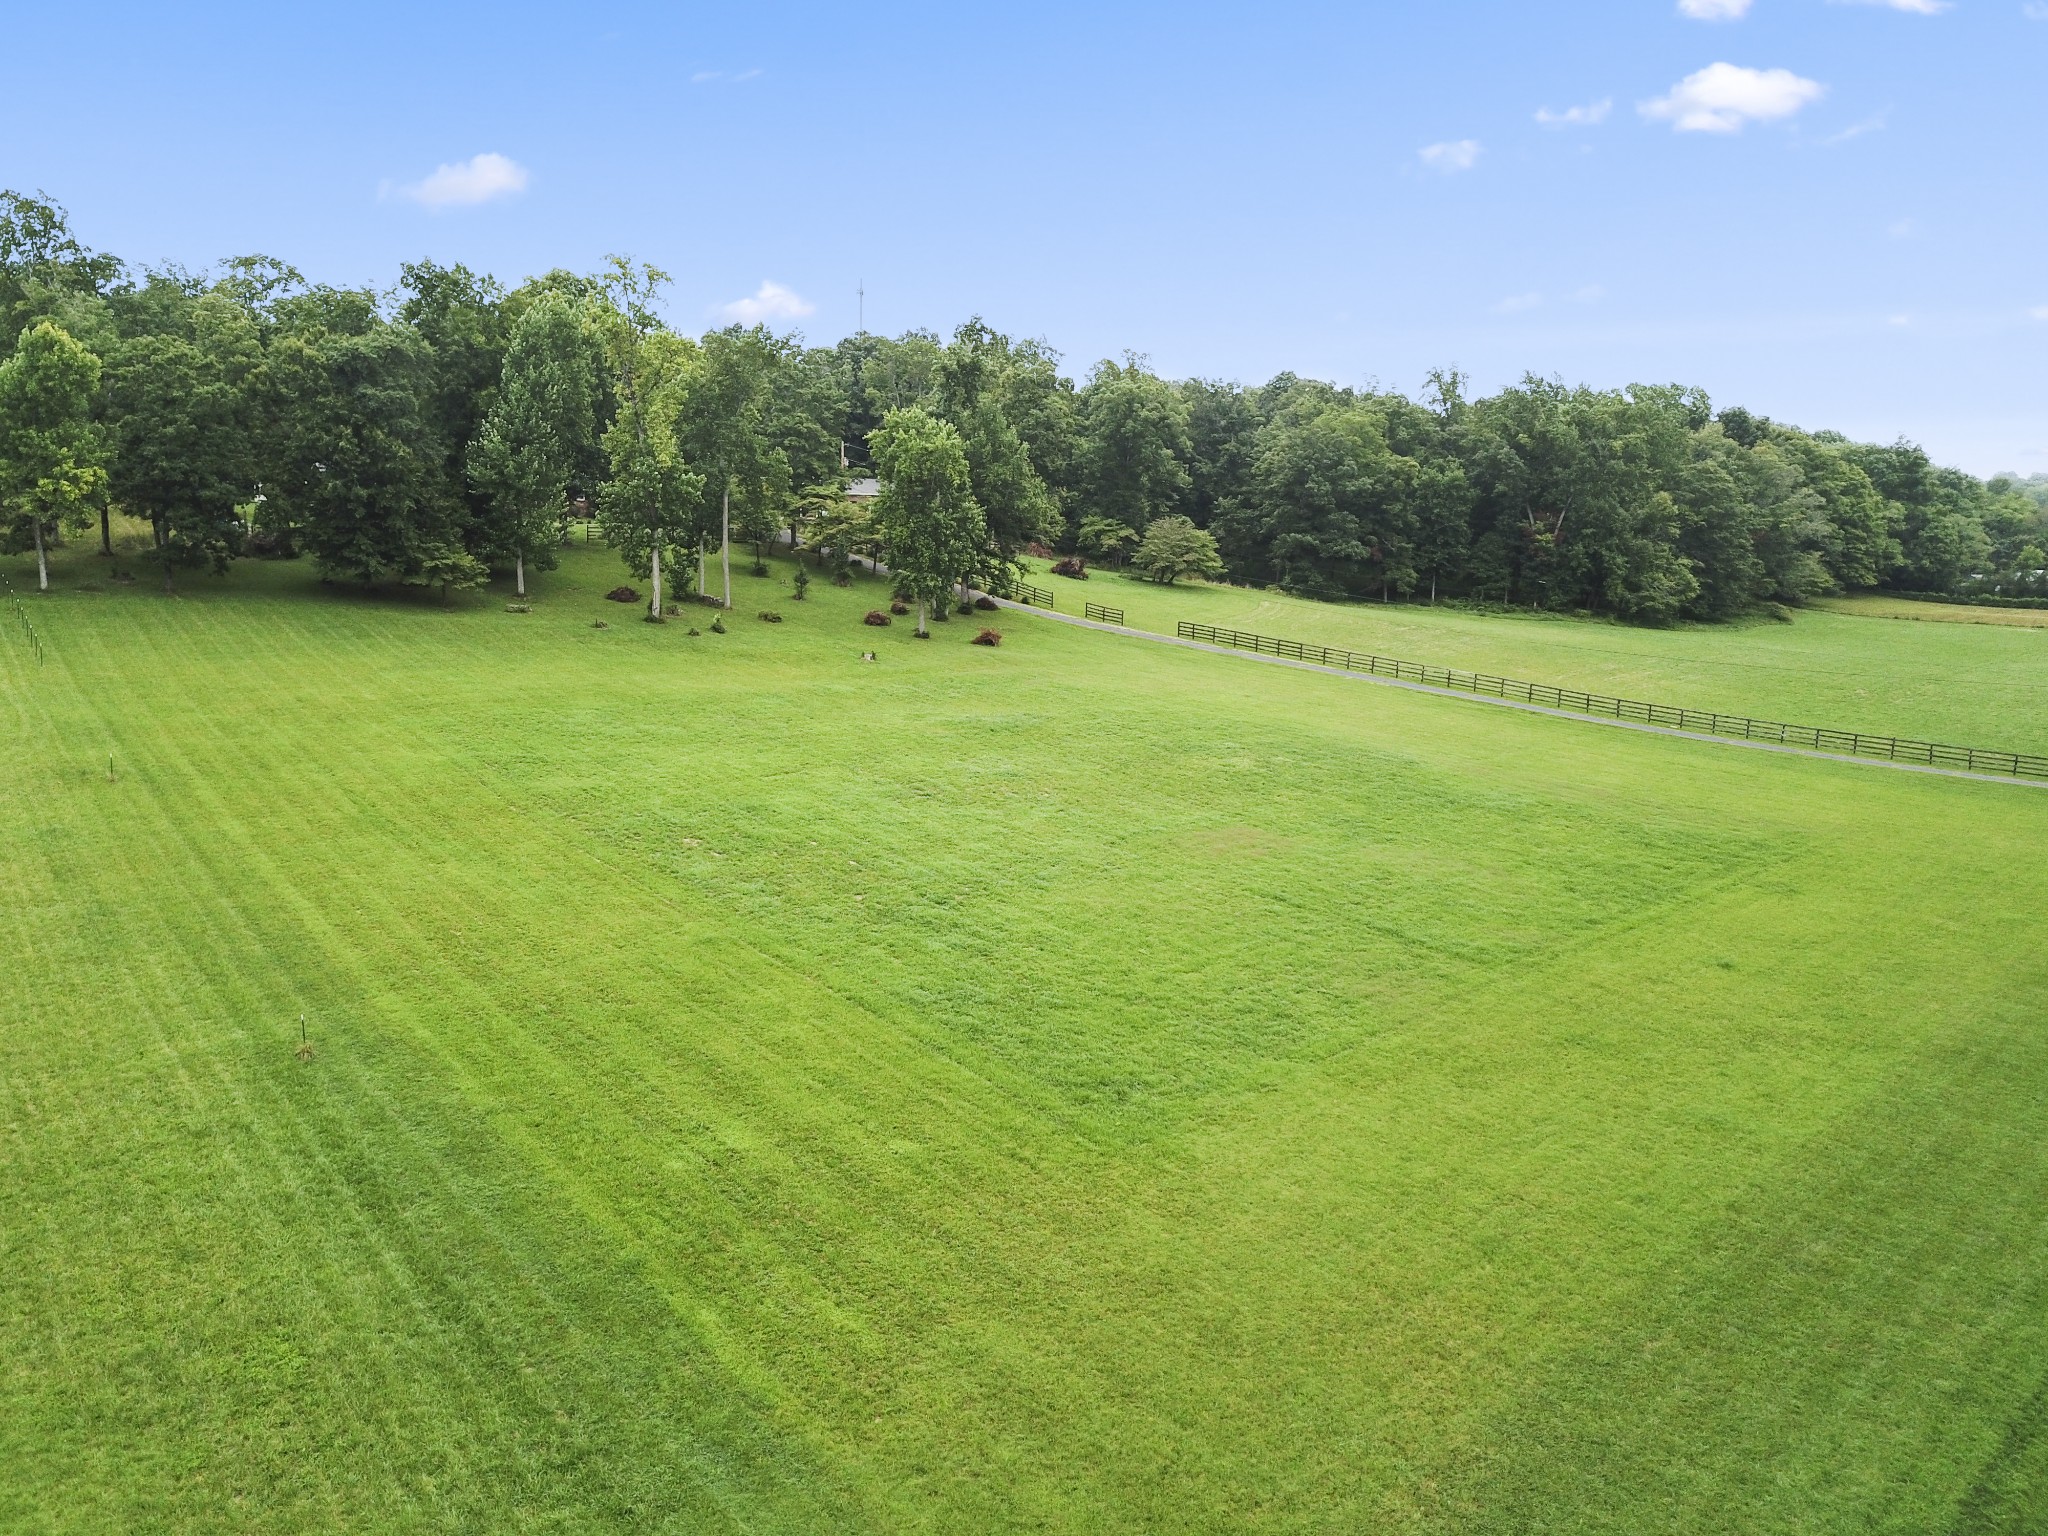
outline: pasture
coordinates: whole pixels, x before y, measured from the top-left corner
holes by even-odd
[[[1486,612],[1411,604],[1321,604],[1270,591],[1196,583],[1165,587],[1125,573],[1097,570],[1084,582],[1036,574],[1034,582],[1053,591],[1060,610],[1080,614],[1086,601],[1122,608],[1130,626],[1168,634],[1183,620],[1559,686],[1795,723],[2017,751],[2048,749],[2048,612],[1965,607],[1876,597],[1838,599],[1796,612],[1790,624],[1760,619],[1739,624],[1651,629],[1541,614]],[[1925,618],[1942,627],[1873,623],[1871,618]]]
[[[247,565],[168,600],[68,555],[50,598],[25,597],[50,661],[0,637],[0,1214],[0,1527],[10,1531],[808,1531],[2021,1532],[2048,1521],[2047,792],[1747,753],[1473,706],[1000,614],[1000,649],[956,617],[927,642],[858,621],[887,592],[739,575],[727,635],[703,611],[657,628],[600,596],[621,574],[608,551],[573,549],[519,615],[496,592],[442,604],[321,589],[303,564]],[[1664,633],[1095,581],[1055,584],[1169,633],[1179,617],[1685,703],[2025,748],[2048,744],[2042,633],[1803,614],[1794,625]]]

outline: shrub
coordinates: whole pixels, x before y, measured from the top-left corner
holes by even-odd
[[[907,615],[910,610],[908,603],[899,597],[892,600],[890,607],[890,613],[899,616]]]
[[[714,618],[710,626],[711,632],[718,634],[723,634],[727,632],[721,617]]]
[[[1062,558],[1051,567],[1051,574],[1076,579],[1089,580],[1085,559],[1077,555]]]
[[[870,610],[864,615],[863,624],[879,627],[888,626],[892,621],[889,615],[879,610]]]
[[[763,610],[757,615],[761,621],[769,623],[780,623],[784,621],[781,613],[771,610]]]
[[[608,629],[608,622],[600,619],[595,621],[592,627],[598,629]]]
[[[793,597],[797,602],[806,600],[808,587],[811,579],[806,570],[799,564],[793,578]]]
[[[691,627],[686,632],[689,637],[699,637],[701,633],[697,628]]]
[[[532,610],[530,603],[520,602],[507,602],[506,609],[507,613],[529,614]]]
[[[834,571],[832,578],[833,585],[837,588],[846,588],[852,584],[852,573],[847,569],[843,567]]]
[[[624,603],[633,603],[639,601],[640,595],[635,589],[629,586],[621,585],[609,591],[606,595],[607,600]]]
[[[973,605],[975,609],[982,611],[995,611],[999,610],[999,604],[992,598],[985,593],[976,597]]]
[[[1000,645],[1003,637],[1000,631],[993,628],[982,628],[970,643],[991,647]]]
[[[298,552],[289,531],[259,528],[249,534],[244,541],[244,554],[261,559],[289,560],[298,558]]]

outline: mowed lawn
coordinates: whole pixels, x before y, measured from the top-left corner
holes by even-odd
[[[2001,750],[2048,752],[2048,612],[1975,608],[1870,597],[1832,600],[1796,611],[1790,624],[1768,620],[1661,630],[1546,615],[1504,615],[1414,604],[1317,603],[1262,590],[1191,583],[1169,588],[1119,572],[1097,570],[1084,582],[1038,574],[1032,580],[1053,592],[1060,611],[1081,614],[1088,602],[1123,609],[1130,626],[1171,634],[1182,620],[1531,681],[1731,714]],[[1876,621],[1904,617],[1935,620],[1925,626]]]
[[[859,624],[883,592],[736,577],[741,606],[722,637],[601,601],[621,568],[594,549],[540,580],[533,614],[323,591],[303,565],[250,565],[168,600],[69,558],[51,598],[24,598],[50,652],[38,671],[9,616],[0,652],[0,1529],[12,1531],[808,1531],[2027,1532],[2048,1518],[2048,792],[1774,756],[1536,717],[1001,615],[1000,649]],[[1935,626],[1804,619],[1789,629],[1691,633],[1725,692],[1681,701],[1776,712],[1730,657],[1839,625],[1844,659],[1950,639]],[[1560,625],[1445,618],[1512,673],[1592,683]],[[2045,725],[2031,704],[1959,733],[2027,744]],[[1677,638],[1583,626],[1668,668]],[[1869,707],[1900,727],[1924,667]]]

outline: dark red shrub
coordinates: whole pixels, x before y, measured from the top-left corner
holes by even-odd
[[[889,615],[879,610],[869,610],[864,617],[863,623],[870,626],[882,627],[887,626],[892,622]]]
[[[991,628],[982,628],[971,643],[991,647],[1000,645],[1003,637],[1001,631]]]
[[[1085,559],[1077,555],[1063,558],[1051,567],[1052,574],[1075,579],[1088,579]]]
[[[890,612],[898,616],[907,615],[910,611],[909,606],[906,602],[900,599],[891,601]]]
[[[632,603],[640,601],[640,594],[630,586],[622,585],[613,589],[606,594],[608,600],[624,603]]]
[[[992,598],[986,595],[979,595],[974,602],[974,608],[983,611],[997,611],[999,606]]]

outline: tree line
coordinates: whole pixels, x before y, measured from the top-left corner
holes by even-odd
[[[1207,574],[1323,598],[1460,598],[1611,613],[1636,621],[1713,620],[1841,589],[2036,591],[2048,577],[2048,478],[1983,480],[1935,465],[1913,444],[1872,445],[1778,423],[1680,386],[1575,389],[1537,377],[1477,400],[1456,371],[1434,373],[1421,399],[1282,375],[1261,386],[1160,378],[1137,356],[1100,363],[1077,385],[1051,349],[970,320],[951,335],[855,336],[824,348],[753,326],[683,335],[660,318],[661,272],[616,257],[595,275],[554,271],[509,289],[460,265],[407,264],[391,292],[319,285],[269,256],[233,258],[211,273],[132,268],[82,244],[50,201],[0,192],[0,335],[15,338],[0,364],[0,548],[23,552],[96,532],[107,554],[115,512],[143,520],[162,579],[246,557],[309,557],[327,579],[454,589],[552,566],[569,518],[588,513],[651,588],[650,618],[682,587],[710,592],[712,551],[728,598],[733,543],[761,552],[782,529],[833,560],[884,557],[923,612],[962,582],[998,583],[1031,548],[1138,567],[1162,579]],[[848,480],[870,472],[882,482],[873,504],[847,499]]]

